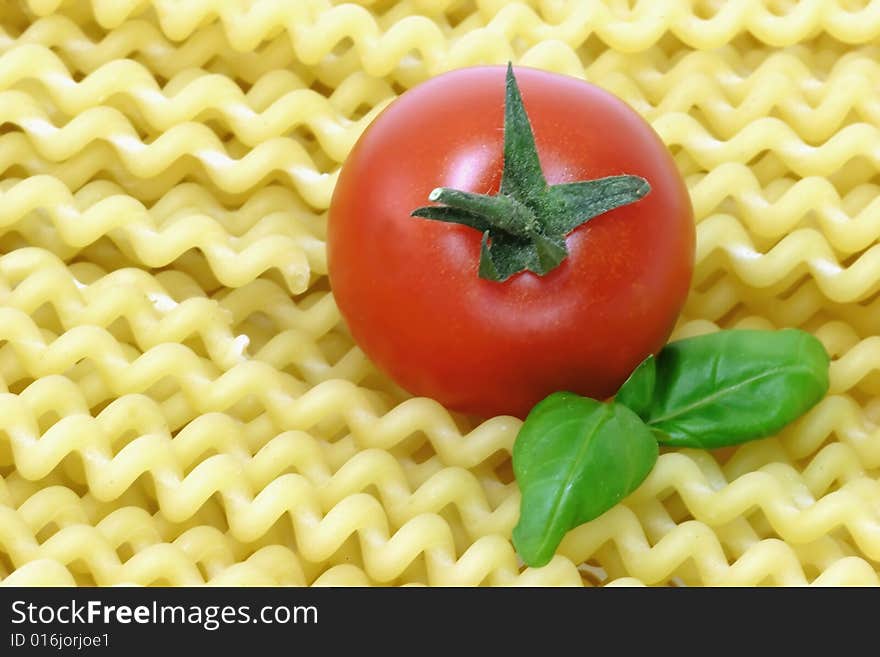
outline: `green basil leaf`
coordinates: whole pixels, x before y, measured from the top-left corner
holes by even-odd
[[[537,567],[548,563],[562,539],[569,530],[601,515],[638,487],[651,470],[658,456],[657,442],[648,427],[628,407],[615,403],[603,403],[571,393],[553,393],[534,407],[526,419],[517,437],[513,450],[513,468],[522,496],[519,522],[513,531],[514,546],[526,564]]]
[[[615,400],[625,405],[641,417],[649,412],[653,399],[656,380],[656,363],[653,355],[649,355],[636,368],[617,393]]]
[[[827,392],[829,385],[829,357],[822,344],[810,334],[796,329],[778,331],[728,330],[669,343],[656,358],[656,373],[638,368],[620,390],[616,400],[631,406],[656,433],[661,444],[683,447],[713,448],[733,445],[774,434],[815,405]],[[643,392],[652,382],[654,391],[650,405],[645,408]]]

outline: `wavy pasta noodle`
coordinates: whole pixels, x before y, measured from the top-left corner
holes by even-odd
[[[218,0],[23,0],[0,9],[0,493],[0,580],[7,585],[83,584],[254,585],[779,585],[880,584],[880,335],[879,66],[880,4],[824,0],[781,2],[402,0],[225,3]],[[640,488],[607,514],[569,533],[549,566],[525,569],[510,543],[520,504],[508,457],[520,422],[506,416],[479,420],[452,414],[430,399],[409,397],[370,365],[343,326],[326,278],[325,217],[339,167],[366,125],[401,92],[446,69],[509,60],[590,80],[620,96],[648,119],[671,150],[689,186],[697,221],[696,277],[675,337],[737,327],[800,327],[817,335],[832,356],[830,395],[777,436],[729,450],[669,450]]]

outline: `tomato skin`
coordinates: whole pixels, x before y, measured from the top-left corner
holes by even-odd
[[[584,81],[534,69],[516,68],[516,76],[531,123],[544,174],[550,185],[626,173],[645,177],[653,188],[642,200],[595,217],[567,235],[569,257],[544,277],[524,271],[501,283],[478,278],[481,234],[473,228],[409,216],[416,207],[428,205],[428,194],[438,185],[493,195],[498,191],[503,163],[504,67],[463,68],[437,77],[406,92],[381,113],[359,139],[340,173],[328,217],[328,262],[332,292],[355,340],[372,361],[412,394],[434,398],[450,409],[485,416],[508,414],[524,418],[533,405],[551,393],[564,390],[600,399],[613,395],[635,366],[666,343],[686,298],[692,277],[695,233],[689,194],[669,152],[648,124],[620,99]]]

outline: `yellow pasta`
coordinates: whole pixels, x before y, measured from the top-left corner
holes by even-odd
[[[880,274],[880,126],[879,3],[832,0],[667,1],[331,0],[224,2],[217,0],[23,0],[0,8],[0,405],[0,579],[4,584],[337,585],[795,585],[880,584]],[[648,119],[670,148],[689,186],[698,223],[695,280],[675,337],[735,327],[800,327],[815,334],[833,356],[830,396],[780,435],[727,451],[668,450],[640,489],[602,517],[569,533],[549,566],[525,569],[510,543],[520,501],[508,459],[520,422],[508,417],[478,419],[451,414],[431,399],[410,398],[370,364],[345,331],[327,280],[325,216],[340,165],[366,125],[402,91],[453,67],[510,60],[590,80],[623,98]]]

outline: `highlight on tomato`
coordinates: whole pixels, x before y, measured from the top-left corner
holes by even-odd
[[[342,168],[329,210],[328,251],[330,281],[339,308],[355,340],[372,361],[410,393],[433,398],[450,409],[485,416],[508,414],[523,417],[545,396],[563,390],[598,399],[611,397],[640,362],[664,347],[683,305],[692,277],[695,235],[692,209],[687,189],[668,150],[646,121],[614,95],[579,79],[528,68],[485,66],[450,71],[409,90],[384,110],[364,132]]]

